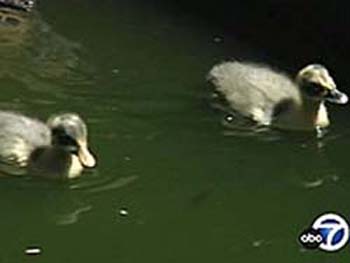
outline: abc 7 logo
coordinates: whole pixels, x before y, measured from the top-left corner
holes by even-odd
[[[345,219],[337,214],[332,213],[328,213],[322,215],[315,219],[311,227],[301,233],[299,237],[299,240],[303,247],[307,249],[314,249],[318,248],[324,251],[330,252],[334,252],[339,250],[347,244],[349,240],[349,226]]]
[[[318,248],[323,241],[323,237],[320,231],[316,229],[310,228],[304,231],[303,231],[299,237],[299,240],[300,242],[305,248],[310,249],[314,249]]]

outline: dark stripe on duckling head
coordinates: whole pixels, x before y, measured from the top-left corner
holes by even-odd
[[[55,143],[58,145],[64,145],[73,153],[77,153],[74,151],[78,150],[77,155],[81,163],[84,167],[88,167],[92,168],[96,165],[96,161],[94,157],[90,152],[88,148],[87,139],[87,127],[83,120],[77,114],[73,113],[68,113],[64,114],[58,115],[51,117],[48,121],[48,125],[52,131],[53,139],[56,139]]]
[[[78,154],[79,148],[79,146],[77,142],[73,137],[68,134],[67,133],[64,127],[56,127],[52,129],[52,144],[56,146],[60,146],[67,150],[69,152],[74,154]]]
[[[55,115],[49,118],[48,122],[48,126],[52,129],[58,128],[58,127],[66,131],[64,132],[77,140],[80,139],[85,139],[86,141],[87,135],[87,129],[86,125],[83,120],[79,117],[79,115],[72,113],[64,113],[66,114]]]
[[[328,90],[328,89],[320,84],[312,82],[304,82],[302,85],[302,90],[307,96],[315,98],[321,98],[325,96],[327,94]]]

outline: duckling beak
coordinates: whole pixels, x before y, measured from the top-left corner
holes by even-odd
[[[333,90],[329,90],[325,97],[325,100],[331,102],[331,103],[340,104],[346,104],[348,101],[348,96],[344,93],[343,93],[336,89],[331,89]]]
[[[79,146],[78,157],[80,161],[85,167],[92,168],[96,166],[96,160],[89,150],[86,142],[78,142]]]

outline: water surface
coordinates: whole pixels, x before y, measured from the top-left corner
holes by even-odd
[[[45,119],[52,113],[63,111],[77,111],[86,119],[89,126],[91,147],[98,157],[98,169],[70,182],[59,183],[23,178],[4,178],[0,184],[1,230],[0,262],[26,262],[24,251],[28,246],[40,246],[44,253],[33,260],[40,262],[232,262],[325,262],[331,258],[348,258],[348,248],[336,255],[303,251],[297,241],[297,236],[318,214],[330,210],[350,216],[350,207],[347,203],[349,180],[347,154],[350,125],[346,121],[347,107],[331,107],[333,125],[327,137],[321,142],[316,140],[313,134],[272,133],[268,135],[241,136],[230,132],[222,125],[224,114],[210,107],[210,91],[204,77],[213,64],[231,57],[274,63],[277,59],[268,57],[268,53],[225,32],[215,25],[163,5],[134,0],[130,1],[103,1],[96,7],[96,1],[60,1],[48,0],[41,3],[37,11],[26,23],[27,29],[21,33],[8,33],[15,39],[10,46],[0,45],[0,54],[5,57],[0,62],[1,95],[0,108],[19,111]]]

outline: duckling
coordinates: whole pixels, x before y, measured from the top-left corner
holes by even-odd
[[[83,120],[77,114],[69,113],[51,116],[46,124],[38,120],[13,112],[0,111],[0,170],[5,173],[11,175],[29,175],[56,178],[73,178],[80,175],[84,167],[91,168],[96,165],[96,161],[93,155],[89,151],[87,143],[87,127]]]
[[[0,0],[0,6],[9,7],[15,9],[21,10],[29,12],[33,7],[35,3],[35,1],[33,0]]]
[[[338,90],[334,81],[325,67],[319,64],[310,64],[300,70],[294,80],[284,73],[276,71],[267,66],[258,64],[234,61],[227,62],[214,66],[208,74],[208,80],[213,83],[219,93],[225,98],[229,105],[233,110],[243,116],[251,119],[259,125],[270,125],[284,129],[305,130],[322,129],[326,127],[330,124],[326,107],[325,101],[337,104],[345,104],[349,101],[347,95]]]

